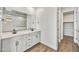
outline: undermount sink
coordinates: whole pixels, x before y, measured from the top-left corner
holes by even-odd
[[[30,28],[31,31],[34,31],[36,29],[34,28]]]

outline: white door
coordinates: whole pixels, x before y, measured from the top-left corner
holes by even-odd
[[[72,36],[73,38],[74,34],[74,23],[73,22],[71,23],[64,23],[64,35],[68,36]]]

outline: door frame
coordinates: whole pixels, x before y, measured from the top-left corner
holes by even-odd
[[[63,12],[62,12],[62,7],[58,7],[58,9],[57,9],[57,44],[58,44],[58,48],[57,51],[59,51],[59,44],[61,42],[62,39],[61,39],[61,30],[58,30],[58,27],[60,29],[61,28],[61,25],[60,24],[61,24],[61,22],[59,22],[61,18],[63,22],[63,14],[62,14]],[[74,31],[73,35],[75,35],[73,36],[73,41],[76,43],[77,43],[77,40],[76,39],[77,39],[77,35],[76,34],[77,34],[77,28],[76,29],[77,26],[76,23],[77,23],[77,13],[79,12],[77,10],[79,9],[77,7],[73,7],[74,8],[74,16],[73,17],[74,18],[74,29],[73,30]],[[61,13],[60,15],[59,13]],[[62,33],[63,35],[64,33]],[[58,32],[58,31],[60,31]],[[63,25],[63,24],[62,24]],[[64,28],[64,27],[63,27]],[[64,29],[63,30],[64,30]],[[63,32],[64,32],[64,31]],[[59,34],[59,35],[58,35]],[[63,38],[63,37],[62,37]]]

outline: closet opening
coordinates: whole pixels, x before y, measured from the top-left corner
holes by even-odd
[[[63,12],[63,39],[64,39],[72,41],[74,40],[74,11],[69,11],[67,12]]]
[[[75,39],[75,30],[76,32],[75,26],[76,26],[75,22],[76,18],[75,20],[76,17],[75,12],[75,8],[73,7],[74,8],[70,7],[69,8],[67,7],[62,7],[64,8],[59,8],[58,11],[58,18],[57,23],[58,21],[57,25],[58,23],[57,32],[58,30],[57,34],[58,33],[57,39],[58,37],[58,51],[63,52],[69,52],[76,51],[78,50],[74,48],[76,47],[77,49],[77,44],[76,46],[74,39],[75,41],[74,37]]]

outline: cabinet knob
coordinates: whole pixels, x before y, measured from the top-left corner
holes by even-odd
[[[32,39],[27,39],[30,40]]]
[[[4,21],[4,19],[1,19],[1,21]]]
[[[16,46],[20,45],[19,44],[18,40],[17,42],[16,40]]]
[[[79,32],[79,31],[78,30],[78,32]]]
[[[38,35],[36,35],[36,38],[38,38]]]

